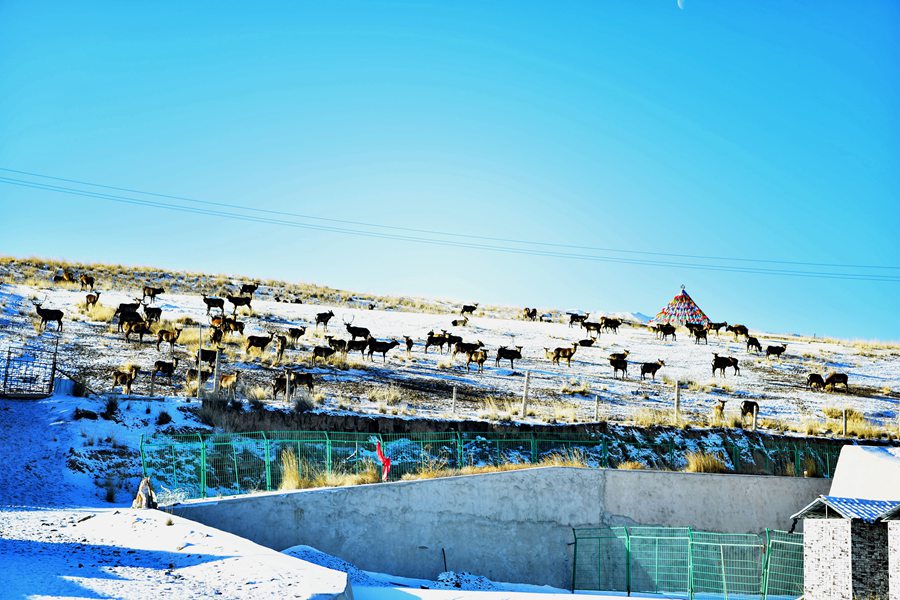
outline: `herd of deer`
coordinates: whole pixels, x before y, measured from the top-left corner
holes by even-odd
[[[145,335],[156,335],[156,347],[159,352],[162,343],[168,344],[173,361],[156,361],[152,375],[173,378],[179,362],[174,353],[182,328],[159,329],[153,334],[151,325],[161,321],[162,309],[151,306],[158,296],[166,292],[162,287],[143,286],[142,296],[129,303],[120,303],[113,316],[119,320],[117,329],[129,343],[134,335],[142,342]],[[210,341],[217,346],[230,334],[244,335],[244,322],[237,320],[237,310],[242,307],[252,308],[251,303],[259,284],[242,284],[238,295],[227,295],[223,298],[202,295],[211,328]],[[380,353],[385,364],[388,352],[402,344],[397,339],[377,340],[368,328],[355,326],[352,319],[343,321],[349,340],[326,335],[327,346],[313,346],[311,356],[314,365],[318,360],[359,351],[363,359]],[[591,347],[602,332],[617,333],[623,321],[617,318],[603,316],[592,322],[588,313],[568,312],[569,328],[577,325],[586,332],[588,337],[562,347],[544,348],[545,357],[557,366],[564,360],[569,367],[579,347]],[[423,353],[436,346],[442,355],[446,346],[454,359],[459,354],[466,355],[466,371],[473,363],[481,373],[490,353],[481,341],[468,342],[444,329],[439,334],[432,330],[426,334]],[[708,334],[714,331],[718,337],[722,328],[736,338],[745,337],[747,352],[763,352],[762,344],[745,325],[710,322],[705,324],[686,323],[685,327],[696,344],[708,342]],[[281,360],[287,348],[293,348],[306,331],[306,327],[291,327],[283,333],[269,332],[267,336],[247,335],[245,351],[249,355],[254,349],[263,352],[275,341],[277,360]],[[199,349],[195,368],[187,369],[187,382],[206,381],[211,375],[218,351]],[[848,390],[848,375],[841,373],[832,373],[826,377],[813,372],[807,377],[807,388],[824,390],[842,383]],[[712,374],[724,376],[727,368],[733,369],[735,375],[741,374],[737,357],[713,353]],[[95,277],[82,273],[78,279],[82,290],[91,289],[84,299],[87,309],[97,306],[101,293],[95,290]],[[523,358],[523,346],[500,346],[495,352],[495,366],[508,359],[512,370],[515,361]],[[63,311],[43,308],[43,303],[34,302],[43,330],[49,322],[56,322],[58,331],[62,331]],[[614,378],[627,378],[629,350],[608,355]],[[113,387],[122,386],[128,394],[140,368],[134,367],[113,373]],[[459,318],[451,321],[452,327],[466,327],[479,306],[475,303],[462,305]],[[651,327],[659,340],[677,339],[677,327],[669,323],[659,323]],[[639,363],[641,380],[649,376],[653,379],[666,362],[660,360]],[[238,372],[220,376],[219,388],[233,394],[238,381]],[[311,390],[314,384],[312,374],[290,371],[290,382],[305,385]],[[335,313],[330,310],[315,315],[315,328],[322,326],[326,331]],[[539,315],[536,308],[527,307],[522,310],[523,319],[532,321],[549,319],[549,315]],[[766,346],[765,358],[780,357],[786,350],[787,344]],[[286,390],[288,381],[283,374],[273,379],[273,395]],[[75,276],[68,270],[54,277],[55,282],[76,283]],[[403,336],[407,358],[416,344],[411,336]],[[225,301],[232,305],[231,317],[225,313]],[[211,369],[201,368],[205,362]]]

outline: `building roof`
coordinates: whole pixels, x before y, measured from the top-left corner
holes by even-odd
[[[829,518],[828,510],[833,511],[843,519],[858,519],[870,523],[900,516],[900,500],[874,500],[822,495],[791,518],[797,519],[802,518]]]
[[[882,446],[864,446],[848,444],[842,447],[829,492],[830,496],[859,498],[873,500],[893,500],[900,499],[900,447]]]

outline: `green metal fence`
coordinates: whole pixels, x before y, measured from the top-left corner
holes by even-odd
[[[685,453],[698,447],[675,442],[641,443],[593,434],[466,433],[438,432],[399,434],[376,434],[311,431],[267,431],[228,434],[218,433],[158,435],[141,438],[141,456],[144,475],[187,498],[238,494],[279,489],[284,475],[284,451],[291,451],[301,478],[323,473],[330,474],[358,473],[377,467],[375,442],[379,440],[392,463],[391,480],[426,471],[507,464],[535,464],[556,457],[574,458],[590,467],[615,468],[624,461],[638,461],[650,468],[680,470],[686,466]],[[839,448],[818,449],[804,444],[768,443],[754,448],[727,444],[703,450],[717,454],[730,472],[779,475],[809,475],[831,477]]]
[[[667,597],[722,599],[758,598],[763,599],[798,598],[803,592],[802,535],[770,530],[763,536],[747,534],[726,534],[695,531],[688,528],[640,527],[574,528],[575,542],[573,569],[573,591],[596,591],[663,594]]]

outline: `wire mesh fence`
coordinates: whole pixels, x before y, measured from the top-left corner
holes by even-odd
[[[13,345],[0,350],[0,397],[18,398],[29,399],[43,398],[52,394],[57,370],[57,349],[47,350],[19,345]]]
[[[238,494],[281,489],[287,475],[291,481],[321,481],[322,476],[356,475],[372,471],[377,466],[376,443],[380,442],[385,455],[391,460],[390,480],[469,467],[485,467],[522,464],[577,464],[589,467],[615,468],[627,461],[637,461],[651,469],[684,470],[686,463],[685,453],[698,449],[685,443],[644,444],[606,437],[601,434],[538,435],[534,434],[431,432],[399,434],[377,434],[313,431],[260,431],[241,433],[160,434],[141,438],[141,457],[144,474],[171,490],[180,490],[179,497],[192,498]],[[771,443],[751,450],[746,446],[725,445],[708,451],[717,455],[728,472],[779,475],[817,475],[830,477],[839,451],[837,447],[818,448],[802,444]],[[674,541],[656,543],[653,552],[668,552]]]
[[[573,567],[573,591],[595,591],[662,594],[666,597],[709,599],[786,599],[801,596],[803,586],[802,535],[767,529],[766,535],[712,533],[672,527],[574,528],[575,544]]]

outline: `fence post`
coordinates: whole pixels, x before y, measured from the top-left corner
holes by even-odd
[[[758,405],[755,405],[753,411],[753,416],[752,431],[755,432],[757,431],[758,419]]]
[[[452,385],[451,407],[451,414],[456,414],[456,406],[457,390],[456,385]]]
[[[8,389],[8,378],[11,359],[11,349],[8,349],[6,362],[5,369],[4,378],[3,393]]]
[[[271,468],[270,445],[267,435],[263,431],[264,442],[265,462],[266,484],[266,490],[271,492]],[[300,458],[298,455],[298,465]]]
[[[631,594],[631,559],[630,536],[627,527],[622,527],[625,535],[626,561],[626,592],[629,597]]]
[[[201,498],[207,498],[207,459],[205,442],[201,434],[198,434],[198,438],[200,442],[201,456],[201,475],[200,479],[201,487]]]
[[[290,404],[292,397],[291,379],[290,375],[291,375],[289,368],[285,366],[285,395],[287,403]]]
[[[140,441],[140,450],[142,473],[142,477],[147,477],[146,459],[144,449],[144,434],[141,434]]]
[[[215,362],[214,371],[214,394],[218,397],[220,390],[219,367],[220,369],[220,351],[217,347],[216,350]]]
[[[156,374],[155,372],[151,374],[150,391],[150,395],[151,397],[155,395],[155,382]]]
[[[728,596],[727,582],[725,565],[724,552],[724,545],[720,543],[719,545],[720,549],[720,558],[721,566],[722,582],[724,597],[727,600]]]
[[[197,368],[197,398],[198,402],[201,398],[202,372],[201,360],[202,348],[202,324],[198,323],[198,345],[197,362],[196,360]]]
[[[531,463],[533,464],[537,462],[537,444],[536,437],[533,431],[530,436],[531,438],[530,442],[531,444]]]
[[[595,422],[599,423],[600,419],[599,417],[600,409],[600,404],[599,395],[595,395]]]
[[[678,425],[680,421],[680,399],[681,401],[680,392],[680,382],[676,379],[674,384],[675,390],[675,399],[674,406],[675,420],[675,424]]]
[[[527,413],[527,407],[529,391],[530,377],[530,370],[526,370],[525,375],[524,387],[522,399],[521,416],[523,420]]]
[[[323,432],[326,438],[326,473],[330,474],[332,471],[332,446],[331,442],[330,437],[327,432]]]
[[[847,435],[847,410],[845,406],[842,411],[842,434],[845,438]]]

